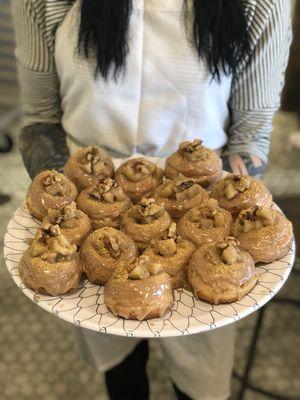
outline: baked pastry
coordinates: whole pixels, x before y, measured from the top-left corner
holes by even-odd
[[[180,174],[181,174],[188,178],[194,178],[195,182],[196,182],[203,186],[206,186],[220,178],[222,171],[222,161],[215,151],[209,149],[203,146],[201,140],[195,140],[192,142],[187,141],[180,144],[179,149],[166,160],[165,171],[166,176],[172,179],[176,178]]]
[[[58,225],[43,224],[32,243],[22,256],[19,266],[19,270],[21,278],[25,285],[37,292],[54,296],[62,295],[76,289],[80,278],[81,268],[76,245],[72,245],[62,234]]]
[[[228,237],[216,243],[209,243],[199,248],[192,257],[188,267],[188,279],[195,296],[212,304],[229,303],[241,300],[247,294],[251,291],[256,284],[257,280],[257,275],[255,271],[255,264],[250,254],[239,246],[239,242],[234,237]]]
[[[91,231],[91,224],[89,219],[87,215],[76,207],[76,203],[72,201],[72,203],[62,208],[61,210],[57,209],[49,209],[47,215],[43,221],[43,224],[58,225],[60,228],[61,234],[68,239],[71,244],[80,245],[85,239]]]
[[[272,202],[272,195],[261,181],[249,176],[233,174],[228,174],[226,177],[214,184],[211,193],[211,197],[217,199],[221,207],[226,209],[233,214],[237,214],[242,210],[255,206],[271,206]]]
[[[241,246],[251,254],[255,262],[261,262],[270,263],[283,257],[289,251],[293,238],[293,231],[291,222],[280,212],[264,206],[260,207],[256,206],[250,209],[242,211],[235,222],[233,230],[233,234],[239,239]]]
[[[118,184],[129,198],[136,203],[144,197],[151,197],[157,186],[162,182],[163,174],[163,170],[150,161],[142,157],[130,159],[123,163],[116,171],[115,178]]]
[[[56,208],[60,209],[74,201],[78,195],[75,185],[64,175],[54,170],[47,170],[38,174],[34,179],[29,188],[26,198],[26,202],[30,213],[37,219],[42,220],[46,217],[49,208]]]
[[[148,199],[144,198],[140,202],[139,204],[133,206],[122,215],[122,228],[135,242],[140,250],[144,250],[150,243],[152,239],[161,238],[165,230],[169,228],[172,222],[172,219],[163,206],[156,204],[153,198]]]
[[[210,199],[201,206],[196,207],[188,211],[179,221],[177,227],[178,234],[183,238],[188,240],[195,244],[198,247],[208,243],[217,241],[222,239],[222,238],[231,234],[233,220],[231,214],[227,210],[223,209],[219,206],[217,201],[213,199]]]
[[[173,222],[169,229],[165,231],[163,236],[161,239],[153,240],[150,245],[143,254],[149,261],[149,265],[148,269],[153,270],[161,270],[167,273],[171,276],[173,290],[184,286],[186,282],[186,278],[187,266],[190,258],[195,249],[194,245],[190,242],[181,238],[181,237],[177,235],[176,228],[176,224]]]
[[[77,199],[78,207],[88,215],[92,223],[93,228],[96,229],[103,227],[111,227],[118,228],[120,227],[121,215],[131,204],[130,200],[124,193],[122,189],[113,179],[101,177],[96,185],[85,189],[81,191]]]
[[[190,209],[200,205],[209,199],[208,192],[193,180],[194,179],[183,177],[185,176],[181,175],[173,180],[167,179],[156,189],[154,196],[156,200],[157,204],[163,205],[166,210],[171,216],[171,217],[176,219],[181,217]]]
[[[65,165],[64,170],[65,175],[75,184],[79,191],[83,190],[83,189],[96,184],[99,176],[109,177],[113,177],[114,171],[114,167],[112,159],[109,154],[99,147],[95,147],[88,146],[79,150],[69,157],[69,159]]]
[[[82,262],[82,267],[87,276],[89,281],[96,284],[104,285],[116,268],[122,263],[131,263],[137,258],[137,249],[132,239],[122,232],[110,227],[106,227],[94,231],[85,241],[81,247],[80,251],[80,255]]]
[[[131,319],[140,321],[164,316],[173,305],[173,297],[171,279],[169,275],[160,271],[153,271],[150,273],[145,264],[149,262],[142,256],[132,264],[123,264],[116,270],[106,284],[104,290],[104,301],[106,306],[114,315],[122,317],[126,319]]]

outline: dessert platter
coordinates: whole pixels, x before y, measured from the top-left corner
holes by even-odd
[[[251,177],[225,173],[222,169],[222,162],[215,152],[204,147],[200,140],[182,143],[176,152],[166,159],[133,156],[127,160],[113,159],[103,150],[97,147],[85,147],[70,156],[63,173],[51,170],[40,172],[29,187],[25,203],[17,209],[8,226],[4,242],[4,253],[8,271],[22,292],[42,308],[73,324],[99,332],[124,336],[147,337],[163,337],[187,335],[211,330],[234,322],[250,314],[269,301],[280,289],[288,277],[293,265],[295,250],[292,225],[273,202],[271,194],[262,182]]]

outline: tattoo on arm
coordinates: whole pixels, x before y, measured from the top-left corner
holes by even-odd
[[[248,175],[253,176],[258,178],[262,178],[266,167],[266,163],[261,160],[259,162],[255,162],[252,158],[251,154],[242,152],[238,154],[238,162],[233,162],[232,157],[235,155],[229,156],[231,155],[222,156],[223,164],[223,169],[231,172],[243,174],[246,169]]]

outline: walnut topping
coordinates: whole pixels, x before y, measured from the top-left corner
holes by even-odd
[[[219,207],[217,201],[213,199],[209,199],[202,207],[195,209],[191,216],[191,221],[199,225],[200,229],[209,229],[223,227],[225,224],[225,219],[224,215],[222,211]]]
[[[42,181],[42,183],[47,193],[53,196],[64,196],[66,192],[61,176],[57,173],[56,172],[52,172],[52,173],[45,177]]]
[[[155,199],[151,198],[150,199],[144,198],[143,198],[137,207],[139,213],[141,218],[141,223],[146,224],[154,222],[156,220],[162,216],[165,211],[163,206],[161,206],[155,203]]]
[[[161,240],[157,241],[155,250],[156,254],[158,254],[167,258],[173,257],[177,252],[177,245],[174,239],[167,239],[165,240]]]
[[[175,181],[175,185],[174,190],[177,202],[178,201],[183,201],[191,199],[198,195],[200,191],[200,189],[199,185],[197,185],[193,179],[189,179],[182,176],[181,176],[176,180]]]
[[[163,272],[164,272],[163,268],[160,264],[156,263],[153,264],[150,260],[148,256],[142,255],[144,256],[139,257],[133,264],[128,267],[129,271],[129,276],[128,274],[129,279],[136,280],[141,279],[148,278],[152,275],[157,275]]]
[[[207,158],[208,157],[208,153],[204,147],[202,145],[203,141],[197,139],[192,142],[187,141],[180,144],[179,149],[179,151],[187,161],[196,161]]]
[[[104,243],[105,247],[111,256],[111,257],[116,259],[116,258],[120,257],[122,251],[122,247],[117,238],[113,236],[109,236],[104,239]]]
[[[247,233],[253,230],[272,225],[274,221],[274,215],[271,209],[264,206],[260,207],[256,206],[251,209],[243,211],[241,212],[239,217],[243,232]]]
[[[145,159],[142,160],[140,159],[136,160],[129,163],[123,168],[122,172],[130,181],[137,182],[141,181],[153,174],[155,172],[156,168],[155,164]]]
[[[249,176],[237,175],[230,175],[229,177],[225,179],[225,184],[224,189],[225,197],[229,200],[233,199],[234,197],[240,193],[242,193],[251,188],[251,179]]]
[[[238,260],[238,255],[237,246],[239,245],[239,241],[233,237],[227,237],[222,241],[217,244],[218,248],[222,249],[222,253],[221,257],[223,261],[227,264],[233,264],[237,262]]]
[[[38,232],[34,241],[31,246],[31,255],[34,257],[41,257],[44,261],[53,262],[57,262],[61,260],[61,259],[68,260],[72,258],[76,252],[77,248],[76,245],[71,245],[67,239],[61,234],[60,227],[57,225],[52,225],[48,223],[41,224],[41,228]]]
[[[116,181],[110,178],[101,177],[98,184],[91,190],[90,195],[90,196],[96,200],[103,202],[112,204],[116,201],[123,201],[127,199],[121,187],[119,187]]]
[[[90,174],[96,175],[100,175],[104,170],[105,166],[105,162],[102,159],[102,154],[100,150],[96,147],[92,147],[87,150],[87,151],[84,158],[83,158],[81,167],[85,173]]]
[[[55,225],[56,224],[60,226],[62,228],[72,228],[78,215],[77,213],[78,213],[77,207],[75,202],[70,203],[72,204],[67,205],[63,208],[61,210],[57,209],[49,209],[48,212],[48,219],[50,223]]]

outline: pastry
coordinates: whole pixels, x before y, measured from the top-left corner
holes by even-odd
[[[144,198],[140,202],[139,204],[133,206],[122,215],[122,222],[123,230],[134,240],[140,250],[144,250],[151,241],[152,239],[156,239],[162,237],[164,231],[170,227],[172,220],[170,216],[166,211],[163,206],[156,204],[153,198],[148,199]]]
[[[40,220],[46,217],[49,208],[57,208],[59,209],[73,202],[76,198],[78,193],[76,187],[69,179],[59,172],[52,170],[48,170],[40,173],[35,177],[29,188],[26,198],[27,206],[31,215]]]
[[[78,208],[85,212],[90,218],[94,229],[97,229],[103,227],[111,227],[118,228],[120,227],[121,215],[131,204],[130,200],[124,193],[121,187],[120,188],[113,179],[101,177],[96,185],[85,189],[81,191],[77,199]]]
[[[71,244],[80,245],[85,239],[91,230],[91,224],[89,219],[87,215],[76,207],[76,203],[72,201],[72,203],[62,208],[61,210],[57,209],[49,209],[46,217],[43,221],[43,223],[54,225],[59,225],[62,235],[68,239]]]
[[[154,191],[158,185],[162,182],[163,174],[163,170],[150,161],[142,157],[130,159],[123,163],[116,171],[115,178],[118,184],[122,188],[124,192],[132,201],[136,202],[140,201],[144,197],[151,197]]]
[[[126,319],[131,319],[140,321],[164,316],[173,305],[173,297],[171,279],[169,275],[160,271],[153,271],[150,273],[145,265],[146,260],[142,256],[133,263],[121,265],[113,274],[106,284],[104,290],[104,301],[106,306],[114,315],[122,317]]]
[[[221,207],[226,209],[236,215],[242,210],[255,206],[271,206],[272,202],[272,195],[261,181],[249,176],[246,176],[234,174],[228,174],[226,177],[214,184],[211,193],[211,197],[217,199]]]
[[[25,285],[37,292],[54,296],[62,295],[76,289],[79,281],[81,268],[76,246],[71,244],[62,234],[58,225],[43,224],[37,234],[34,240],[23,255],[20,261],[19,268],[20,276]]]
[[[186,269],[190,258],[195,249],[194,245],[190,242],[181,238],[181,237],[177,235],[176,228],[176,224],[173,222],[169,229],[165,231],[164,235],[161,239],[153,240],[150,245],[143,254],[149,261],[149,265],[148,269],[153,270],[160,270],[166,272],[171,276],[173,290],[184,286],[186,282]]]
[[[195,296],[212,304],[229,303],[241,300],[247,294],[251,291],[256,284],[257,280],[257,275],[255,271],[255,264],[250,254],[239,246],[239,242],[234,237],[228,237],[216,243],[209,243],[201,247],[195,252],[190,261],[188,268],[188,279]]]
[[[132,239],[122,232],[110,227],[104,227],[93,232],[85,241],[81,247],[80,251],[80,255],[82,262],[82,267],[87,276],[89,281],[96,284],[104,285],[118,266],[122,263],[131,263],[137,258],[137,249]]]
[[[157,204],[163,205],[166,210],[171,216],[171,217],[176,219],[181,217],[190,209],[200,205],[209,199],[208,192],[193,180],[194,179],[183,177],[185,176],[181,175],[173,180],[167,179],[156,189],[154,196],[156,200]]]
[[[222,171],[222,161],[215,151],[209,149],[203,146],[201,140],[195,140],[192,142],[187,141],[180,144],[179,149],[166,160],[165,171],[166,176],[172,179],[176,178],[180,174],[181,174],[188,178],[194,178],[195,182],[196,182],[203,186],[206,186],[220,178]]]
[[[99,147],[90,147],[85,147],[79,150],[70,156],[64,168],[65,175],[75,184],[79,191],[83,190],[83,189],[96,184],[99,176],[109,177],[113,177],[114,171],[113,162],[109,154]]]
[[[251,254],[255,262],[261,262],[270,263],[283,257],[289,251],[293,238],[293,231],[291,222],[280,212],[264,206],[260,207],[256,206],[250,209],[242,211],[235,222],[233,230],[233,234],[239,239],[241,246]]]
[[[179,221],[177,227],[178,234],[183,238],[188,240],[195,244],[198,247],[208,243],[217,241],[231,234],[233,220],[231,214],[227,210],[223,209],[219,206],[217,201],[213,199],[210,199],[201,206],[196,207],[188,211]]]

